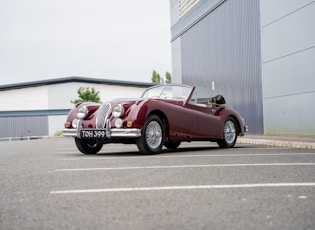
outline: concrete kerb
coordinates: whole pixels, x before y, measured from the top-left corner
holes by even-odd
[[[296,140],[291,140],[293,139],[292,137],[288,138],[290,140],[283,140],[287,137],[281,137],[281,139],[277,139],[275,136],[274,138],[266,136],[260,137],[259,136],[255,137],[249,137],[243,136],[245,137],[239,137],[237,141],[237,143],[242,144],[251,144],[260,145],[273,146],[280,147],[293,148],[306,149],[310,149],[315,150],[315,137],[314,140],[309,140],[309,137],[307,141],[304,141],[300,139],[304,138],[296,138],[300,140]]]

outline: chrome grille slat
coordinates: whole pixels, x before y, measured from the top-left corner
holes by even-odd
[[[108,117],[110,113],[111,109],[111,104],[107,103],[108,104],[104,104],[100,106],[97,113],[96,122],[96,128],[97,128],[101,129],[105,127],[105,124]]]

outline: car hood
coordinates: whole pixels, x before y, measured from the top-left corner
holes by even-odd
[[[145,99],[137,98],[119,98],[121,99],[116,99],[108,101],[105,103],[110,103],[112,105],[120,104],[125,105],[130,104],[128,105],[137,104],[143,101]]]

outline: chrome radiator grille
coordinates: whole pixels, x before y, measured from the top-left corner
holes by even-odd
[[[96,128],[101,129],[105,127],[105,124],[108,117],[110,113],[111,109],[111,104],[107,104],[109,103],[105,104],[104,104],[100,106],[97,113],[96,122]]]

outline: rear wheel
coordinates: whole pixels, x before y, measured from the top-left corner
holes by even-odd
[[[229,148],[234,147],[235,144],[237,139],[238,131],[236,123],[234,118],[230,117],[229,116],[224,125],[224,127],[223,136],[225,137],[217,142],[220,147],[223,148]]]
[[[147,119],[142,130],[141,137],[139,137],[136,141],[137,146],[140,152],[144,154],[156,154],[160,153],[164,143],[164,134],[163,123],[161,119],[156,115],[150,115]]]
[[[76,145],[80,152],[84,153],[85,154],[95,154],[99,152],[103,146],[103,144],[97,143],[96,144],[96,140],[89,140],[77,138],[75,138],[75,141]]]

